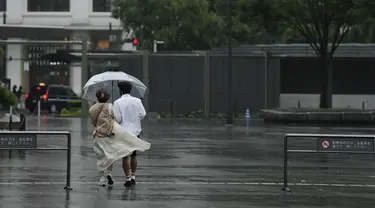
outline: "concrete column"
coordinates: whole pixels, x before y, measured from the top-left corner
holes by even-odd
[[[72,20],[71,24],[74,25],[88,24],[89,22],[89,13],[91,13],[92,9],[92,0],[70,0],[70,10],[73,16],[72,15]]]
[[[148,122],[149,114],[148,116],[149,110],[149,68],[149,58],[150,54],[146,51],[145,51],[143,52],[142,53],[142,75],[143,73],[142,81],[145,85],[147,88],[147,90],[144,96],[143,102],[147,115],[144,119],[142,123],[143,129],[143,136],[149,137],[148,126]]]
[[[6,0],[7,12],[6,11],[7,17],[7,24],[18,24],[22,23],[22,14],[27,11],[27,1],[25,0]]]
[[[81,63],[72,63],[70,66],[69,76],[69,80],[70,86],[74,92],[78,95],[81,95],[81,75]]]
[[[23,45],[13,44],[9,44],[7,47],[7,51],[6,53],[7,57],[6,77],[11,80],[11,87],[13,87],[13,85],[18,85],[16,86],[24,85],[24,83],[22,83],[23,66],[24,62],[22,59],[23,59]],[[19,39],[8,39],[11,40],[21,40]]]
[[[82,82],[82,71],[81,62],[79,62],[71,64],[70,69],[70,82],[69,84],[72,89],[77,95],[81,95],[82,93],[82,88],[85,83]],[[72,35],[72,40],[81,40],[84,39],[82,38],[89,39],[89,36],[88,31],[74,31]],[[81,51],[82,50],[82,46],[80,45],[72,45],[72,49]]]
[[[30,65],[28,61],[26,60],[28,56],[28,52],[27,47],[26,45],[23,45],[22,50],[23,54],[22,58],[21,75],[21,81],[23,88],[23,89],[25,92],[29,92],[30,90],[30,70]]]
[[[144,105],[146,112],[148,112],[149,104],[149,69],[149,54],[147,51],[143,51],[145,52],[142,52],[142,72],[143,76],[142,78],[143,82],[147,88],[147,90],[144,96]]]
[[[265,91],[264,98],[264,109],[267,109],[268,107],[268,94],[269,96],[268,89],[268,81],[269,77],[268,73],[269,65],[269,54],[268,52],[264,52],[264,93]]]
[[[204,80],[203,87],[204,91],[203,95],[204,103],[204,118],[207,120],[211,119],[210,118],[210,56],[209,52],[206,52],[205,54],[204,67]]]

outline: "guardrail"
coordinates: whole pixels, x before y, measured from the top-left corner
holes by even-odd
[[[32,150],[55,151],[67,151],[67,156],[66,179],[66,186],[63,188],[66,190],[73,190],[70,186],[71,174],[71,136],[70,132],[66,131],[4,131],[0,132],[0,150]],[[67,148],[38,148],[37,142],[38,140],[38,135],[62,135],[67,137]]]
[[[352,135],[342,134],[344,135],[336,134],[286,134],[284,137],[284,187],[281,189],[285,191],[291,191],[288,187],[288,157],[289,153],[334,153],[357,154],[375,154],[375,149],[374,145],[375,135]],[[304,150],[288,149],[288,138],[308,138],[316,140],[316,144],[315,149],[309,150]]]

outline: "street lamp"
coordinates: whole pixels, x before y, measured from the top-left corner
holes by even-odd
[[[164,41],[154,40],[153,43],[153,52],[156,53],[157,53],[158,48],[156,47],[160,44],[164,44]]]
[[[113,33],[112,27],[112,23],[109,23],[109,35],[108,40],[109,38],[108,42],[109,40],[109,49],[112,49],[114,43],[116,43],[117,39],[117,35]]]
[[[228,84],[228,105],[227,120],[226,124],[229,125],[233,125],[233,91],[232,64],[232,0],[227,0],[229,1],[228,12],[228,72],[227,76]]]

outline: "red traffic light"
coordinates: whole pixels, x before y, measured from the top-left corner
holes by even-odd
[[[139,43],[138,39],[134,38],[132,41],[133,45],[138,45]]]

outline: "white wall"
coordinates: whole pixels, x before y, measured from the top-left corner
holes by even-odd
[[[20,59],[24,59],[23,58],[21,54],[23,54],[23,49],[22,45],[13,44],[7,46],[7,54],[6,52],[7,58],[7,67],[6,72],[7,78],[11,80],[11,86],[12,88],[14,84],[18,86],[23,85],[22,81],[23,61]],[[12,40],[20,40],[18,39],[9,39]],[[12,57],[12,60],[9,59],[9,57]]]
[[[74,63],[70,65],[70,72],[69,70],[70,76],[70,81],[69,79],[71,89],[79,96],[81,96],[82,91],[81,84],[81,64],[79,63]]]
[[[88,24],[89,22],[89,14],[91,11],[92,6],[90,6],[90,2],[92,2],[92,0],[70,0],[70,11],[72,14],[71,24]]]
[[[92,29],[103,30],[107,30],[110,22],[112,23],[113,28],[118,28],[121,26],[120,21],[112,18],[110,12],[101,12],[97,13],[92,12],[92,0],[70,0],[70,12],[27,12],[27,0],[7,0],[7,24],[35,25],[65,26],[67,27],[79,25],[80,26],[86,26]]]
[[[6,11],[7,16],[6,20],[7,24],[21,24],[22,22],[22,14],[24,13],[26,6],[26,1],[24,0],[7,0],[6,4],[7,6],[7,13]]]
[[[375,109],[375,95],[333,95],[332,100],[332,104],[333,108],[353,108],[362,109],[362,103],[365,102],[365,109]],[[280,94],[280,108],[294,108],[298,107],[298,101],[300,101],[300,106],[303,108],[318,108],[320,100],[320,95],[316,94]]]
[[[70,12],[27,12],[27,0],[7,0],[7,24],[31,25],[56,26],[61,26],[78,31],[73,36],[73,40],[82,35],[82,27],[85,31],[83,31],[87,35],[87,30],[108,30],[109,23],[112,23],[112,27],[115,29],[121,27],[120,21],[112,18],[110,12],[101,12],[97,13],[92,12],[92,0],[70,0]],[[7,62],[7,78],[11,79],[12,85],[23,85],[27,84],[22,82],[23,61],[14,59],[16,60]],[[81,68],[80,64],[71,65],[70,72],[70,84],[72,88],[77,94],[81,95],[81,87],[82,83],[81,78]],[[9,45],[7,51],[7,57],[11,56],[15,58],[20,58],[22,53],[21,52],[22,47],[19,45]],[[1,20],[0,25],[2,22],[2,15]]]

